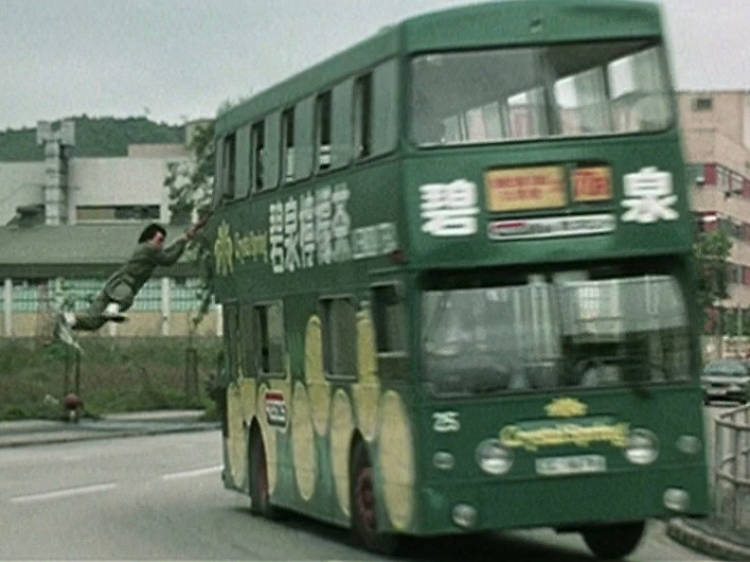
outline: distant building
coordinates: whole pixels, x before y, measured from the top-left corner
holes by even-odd
[[[153,123],[145,119],[91,119],[83,117],[67,120],[71,125],[73,138],[62,149],[68,162],[65,207],[62,211],[62,224],[75,224],[101,221],[142,220],[149,219],[169,222],[168,196],[163,186],[168,164],[187,162],[191,157],[186,141],[192,133],[191,129],[202,122],[197,122],[181,127]],[[32,129],[0,132],[0,225],[8,224],[17,214],[28,218],[40,204],[45,208],[45,216],[50,214],[49,201],[45,201],[45,187],[49,182],[50,170],[44,144],[39,142],[40,131]],[[60,135],[61,123],[49,124],[50,133]]]
[[[750,308],[750,91],[736,90],[732,91],[688,91],[678,93],[678,104],[683,135],[685,156],[692,172],[692,204],[694,209],[702,218],[702,228],[711,229],[723,225],[732,238],[733,245],[730,256],[731,280],[729,291],[730,297],[723,305],[732,308]]]
[[[120,119],[92,119],[82,117],[55,123],[39,123],[36,129],[0,132],[0,309],[0,336],[49,336],[52,301],[63,295],[75,297],[77,310],[86,307],[86,301],[101,288],[106,277],[130,256],[141,229],[150,221],[170,224],[169,196],[164,185],[169,166],[185,164],[193,158],[188,146],[195,128],[205,122],[197,122],[181,127],[153,123],[144,118]],[[190,310],[196,308],[197,272],[193,264],[182,262],[178,266],[159,272],[143,289],[132,309],[131,322],[102,329],[102,333],[142,336],[187,334]],[[206,320],[200,331],[216,332],[219,319]],[[180,235],[185,226],[170,225],[168,241]]]

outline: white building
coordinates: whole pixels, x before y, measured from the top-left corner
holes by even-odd
[[[132,120],[104,120],[106,130],[96,131],[97,121],[85,118],[82,144],[72,124],[63,124],[55,128],[43,123],[34,131],[15,131],[0,133],[0,326],[0,336],[23,336],[46,335],[55,287],[63,287],[78,299],[76,309],[85,307],[85,300],[99,289],[108,275],[127,259],[136,244],[138,233],[149,222],[170,223],[169,194],[164,182],[170,165],[184,165],[193,159],[188,146],[196,127],[207,122],[194,122],[184,128],[160,126],[181,142],[146,142],[143,135],[134,143],[120,143],[108,154],[91,140],[117,136]],[[186,261],[168,270],[158,270],[134,304],[130,322],[118,329],[124,334],[138,336],[186,334],[195,299],[197,271],[193,264]],[[220,314],[214,311],[215,319],[205,321],[202,334],[219,331]],[[184,227],[170,225],[169,238],[178,236]],[[114,325],[100,333],[115,334]],[[140,119],[139,127],[148,129]]]

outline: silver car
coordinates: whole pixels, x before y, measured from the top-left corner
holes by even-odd
[[[705,365],[701,379],[704,395],[704,402],[709,404],[712,400],[723,401],[736,401],[742,403],[750,402],[750,372],[742,361],[730,359],[723,359],[709,362]]]

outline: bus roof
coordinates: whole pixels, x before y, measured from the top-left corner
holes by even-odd
[[[479,48],[500,45],[515,45],[572,40],[594,40],[607,38],[654,37],[661,33],[660,12],[657,4],[625,0],[507,0],[458,7],[416,16],[383,28],[376,34],[346,49],[271,87],[217,117],[216,132],[221,135],[271,111],[284,107],[305,97],[327,89],[345,77],[365,70],[400,52]]]

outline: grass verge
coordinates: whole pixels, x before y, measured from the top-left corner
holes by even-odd
[[[35,339],[16,339],[0,340],[0,419],[57,418],[62,415],[62,399],[68,392],[76,392],[83,399],[85,411],[91,415],[119,412],[160,409],[201,408],[212,410],[212,402],[205,392],[205,383],[216,368],[216,357],[222,342],[216,338],[198,338],[192,341],[195,353],[188,353],[189,342],[186,338],[166,337],[134,338],[102,338],[85,338],[84,353],[77,364],[75,352],[61,343],[44,344]]]

